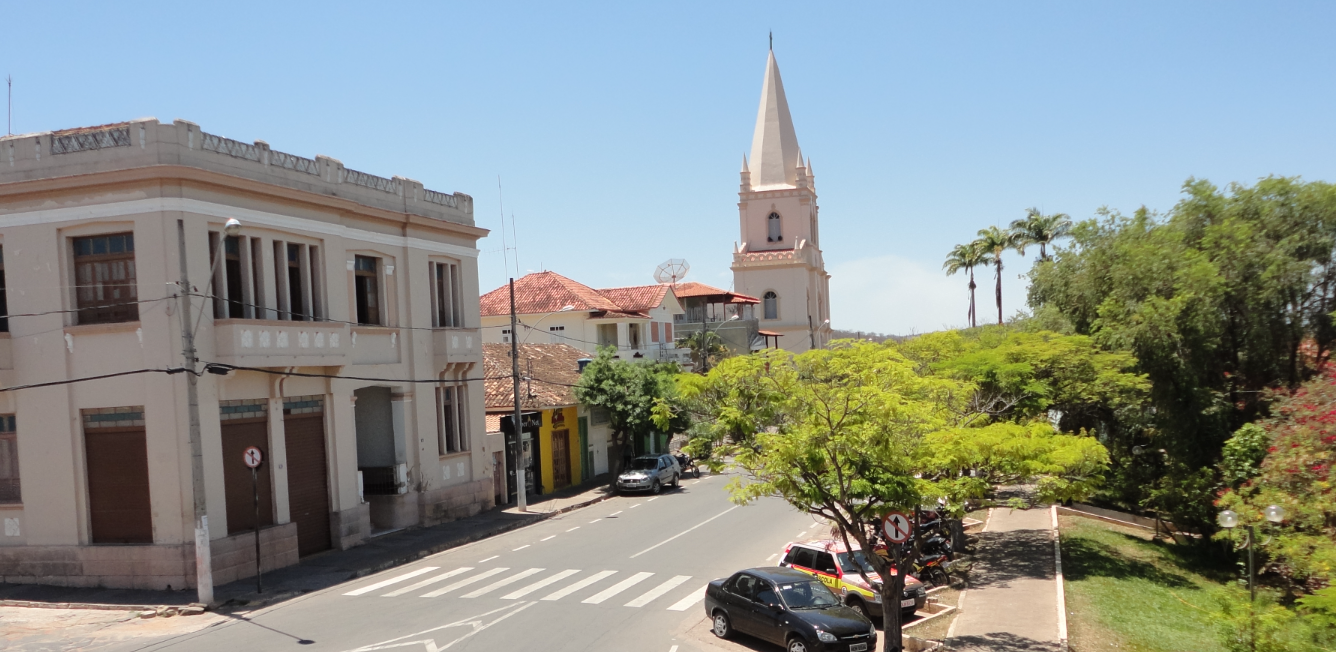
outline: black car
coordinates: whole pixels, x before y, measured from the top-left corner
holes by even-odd
[[[713,581],[707,586],[704,604],[715,635],[725,639],[737,631],[782,645],[790,652],[815,652],[819,651],[866,652],[876,650],[877,633],[871,622],[859,612],[845,605],[820,581],[805,573],[788,568],[768,567],[741,571],[728,578]]]

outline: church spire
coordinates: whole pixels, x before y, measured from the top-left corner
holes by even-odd
[[[759,188],[770,186],[796,186],[797,176],[797,163],[800,151],[775,56],[772,49],[768,57],[757,120],[754,133],[750,162],[752,187]]]

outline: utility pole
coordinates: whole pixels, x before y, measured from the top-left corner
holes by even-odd
[[[527,511],[525,452],[522,429],[520,397],[520,380],[518,360],[518,340],[517,321],[514,291],[514,279],[510,278],[509,283],[510,316],[511,322],[511,343],[513,387],[513,427],[516,438],[517,447],[516,462],[516,477],[517,505],[520,512]]]
[[[205,490],[196,366],[197,357],[191,325],[190,285],[188,278],[187,251],[184,220],[178,218],[182,343],[186,369],[189,430],[189,441],[191,449],[191,468],[195,522],[195,544],[196,578],[199,602],[206,605],[212,605],[214,601],[209,531]]]

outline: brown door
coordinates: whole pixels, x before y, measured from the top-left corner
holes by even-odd
[[[93,543],[152,543],[153,539],[145,432],[144,428],[128,429],[99,429],[85,431],[91,537]]]
[[[221,428],[226,507],[226,526],[229,534],[255,530],[256,526],[256,514],[252,470],[244,464],[244,451],[251,446],[259,448],[262,454],[263,463],[258,469],[259,509],[259,523],[261,527],[273,525],[272,488],[270,469],[270,448],[268,442],[268,424],[266,418],[222,422]]]
[[[493,453],[493,474],[495,503],[499,505],[506,503],[507,486],[506,485],[506,477],[504,465],[504,456],[502,452],[498,451]]]
[[[331,548],[330,513],[330,502],[328,488],[324,423],[323,414],[314,414],[285,417],[284,422],[288,472],[289,506],[292,521],[297,525],[299,555],[304,556]]]
[[[571,485],[569,442],[569,430],[557,430],[552,433],[553,484],[555,490]]]

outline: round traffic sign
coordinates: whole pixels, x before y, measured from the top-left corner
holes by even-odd
[[[243,455],[243,461],[248,468],[257,468],[262,462],[263,456],[259,448],[254,446],[246,448]]]
[[[889,541],[896,543],[904,543],[909,537],[913,528],[912,523],[908,517],[902,513],[894,512],[885,516],[883,520],[883,532]]]

